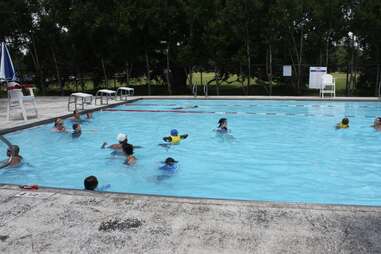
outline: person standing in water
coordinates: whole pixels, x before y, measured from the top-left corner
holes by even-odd
[[[376,130],[381,131],[381,117],[377,117],[374,121],[374,123],[371,127],[375,128]]]
[[[62,119],[61,118],[57,118],[54,123],[54,128],[52,130],[56,132],[65,132],[66,130],[64,126],[64,123]]]
[[[12,146],[8,147],[6,155],[7,155],[8,159],[8,160],[5,161],[4,165],[0,166],[0,168],[11,167],[16,167],[20,165],[22,163],[23,159],[21,155],[19,155],[20,150],[19,146],[15,145],[10,145]]]
[[[221,118],[220,120],[219,118],[218,125],[218,129],[217,127],[216,131],[222,134],[227,133],[229,132],[227,119],[225,118]]]
[[[73,138],[77,138],[81,136],[81,132],[82,133],[80,124],[76,123],[75,124],[74,123],[72,127],[73,129],[72,136]]]

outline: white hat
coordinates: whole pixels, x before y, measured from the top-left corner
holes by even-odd
[[[118,142],[122,142],[126,140],[127,138],[128,137],[124,134],[120,133],[121,134],[118,134],[117,138]]]

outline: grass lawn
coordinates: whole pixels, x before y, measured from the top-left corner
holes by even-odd
[[[202,72],[202,76],[200,72],[194,72],[193,75],[193,83],[198,85],[205,84],[214,78],[215,76],[214,72]],[[223,83],[221,86],[221,90],[227,90],[224,92],[228,93],[235,91],[240,91],[242,84],[237,81],[237,75],[232,75],[228,80],[228,82],[233,82],[229,84]],[[336,80],[336,91],[340,93],[345,91],[346,81],[346,73],[337,72],[332,74]],[[130,80],[130,85],[136,88],[141,92],[145,93],[147,92],[145,86],[147,83],[145,76],[140,78],[135,78]],[[66,82],[64,90],[66,95],[76,91],[82,91],[80,84],[76,86],[74,82]],[[161,82],[151,81],[152,88],[156,90],[158,89],[165,93],[166,89],[165,82]],[[48,94],[54,94],[59,95],[60,87],[56,84],[49,84],[48,89]],[[126,83],[121,83],[115,80],[110,79],[108,89],[116,89],[121,86],[126,86]],[[84,83],[84,92],[94,92],[94,87],[93,82],[90,80],[86,80]],[[257,78],[251,78],[251,83],[255,88],[257,84]],[[215,87],[216,83],[212,82],[210,87],[212,88]],[[274,87],[278,87],[278,84],[274,82]],[[104,87],[103,82],[99,86]],[[246,81],[245,79],[244,86],[246,86]],[[202,83],[201,80],[201,75],[202,77]],[[2,97],[4,95],[1,93]],[[259,86],[263,88],[263,86]]]

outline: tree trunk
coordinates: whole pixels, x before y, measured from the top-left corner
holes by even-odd
[[[300,46],[299,50],[298,67],[298,71],[297,88],[298,93],[299,95],[301,91],[302,79],[302,62],[303,46],[303,42],[304,30],[302,26],[302,29],[300,37]]]
[[[272,62],[272,49],[271,44],[269,44],[268,51],[268,73],[267,71],[268,76],[269,86],[269,94],[271,97],[272,93],[272,81],[273,77]]]
[[[32,45],[33,48],[32,49],[31,54],[35,69],[39,76],[40,86],[41,91],[42,95],[46,95],[46,90],[44,77],[42,68],[41,67],[39,60],[39,57],[37,49],[35,40],[33,34],[31,34],[30,37],[31,37]]]
[[[219,96],[219,84],[220,86],[219,81],[219,76],[217,67],[215,67],[215,75],[216,89],[217,96]]]
[[[184,67],[178,66],[172,66],[171,74],[170,76],[171,88],[171,92],[174,91],[183,92],[187,90],[187,84],[186,86],[187,81],[187,77],[186,72],[184,69]]]
[[[107,89],[108,87],[108,81],[106,68],[104,63],[104,59],[102,55],[101,57],[101,63],[104,77],[105,81],[105,85]]]
[[[58,84],[59,82],[60,90],[60,95],[63,96],[64,94],[64,83],[62,79],[61,78],[57,60],[55,50],[51,47],[52,58],[55,66],[56,73],[56,77]]]
[[[249,34],[248,25],[246,22],[246,50],[248,66],[248,78],[247,83],[246,96],[247,94],[248,96],[251,83],[251,51],[249,39]]]
[[[346,77],[346,96],[349,96],[349,73],[350,69],[349,64],[347,64]]]
[[[375,96],[380,97],[380,83],[381,85],[380,78],[380,66],[381,65],[377,64],[376,82],[375,89],[376,89],[375,94]]]
[[[330,39],[329,33],[326,40],[326,54],[325,65],[327,68],[328,70],[329,58],[329,37]]]
[[[130,77],[129,73],[130,75],[129,70],[130,72],[129,68],[129,64],[127,61],[125,65],[126,67],[126,71],[125,69],[126,73],[126,84],[128,88],[129,84],[129,75]]]
[[[170,66],[169,49],[169,41],[167,41],[167,51],[166,62],[167,68],[166,73],[167,83],[167,87],[169,95],[172,95],[172,90],[170,76],[171,71],[170,70]]]
[[[147,79],[148,95],[151,95],[151,81],[150,72],[149,57],[146,49],[145,54],[146,67]]]

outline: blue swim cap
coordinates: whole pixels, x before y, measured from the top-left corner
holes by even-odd
[[[178,134],[178,133],[177,129],[172,129],[170,132],[171,136],[177,136]]]

